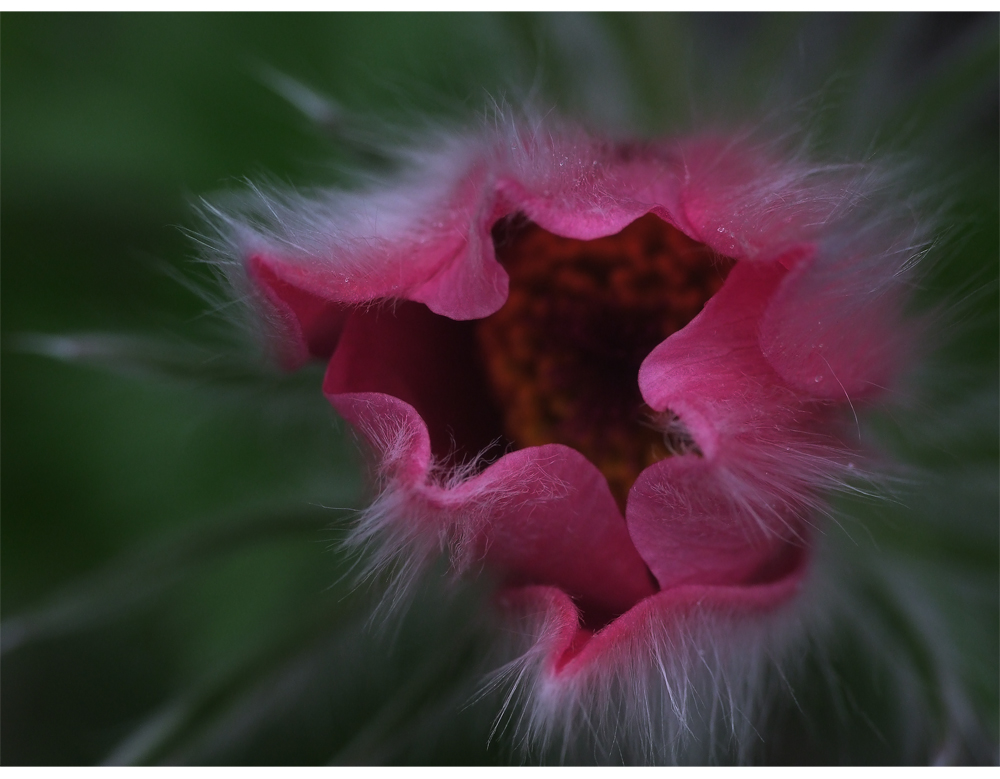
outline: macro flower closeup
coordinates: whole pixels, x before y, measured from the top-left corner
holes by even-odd
[[[909,266],[920,247],[917,227],[883,203],[879,176],[864,166],[818,166],[740,138],[712,135],[645,142],[601,140],[551,118],[532,122],[506,117],[497,128],[439,137],[432,148],[412,151],[411,167],[400,179],[363,192],[250,198],[234,212],[214,212],[230,281],[254,301],[279,359],[290,369],[312,358],[328,361],[322,392],[374,451],[383,490],[353,531],[352,542],[372,548],[376,566],[397,563],[411,577],[444,551],[459,573],[488,572],[502,584],[501,603],[536,617],[531,693],[542,733],[569,716],[581,697],[606,695],[615,679],[662,671],[661,687],[691,682],[662,666],[685,660],[684,634],[714,624],[714,651],[747,655],[782,651],[777,624],[791,619],[811,568],[814,536],[824,525],[826,492],[856,487],[863,472],[855,425],[857,409],[886,392],[905,365],[916,325],[901,317]],[[665,720],[687,728],[688,693],[681,690]],[[642,733],[643,748],[651,749],[660,734]],[[593,718],[602,704],[586,704]]]
[[[341,14],[3,15],[3,524],[0,747],[4,764],[253,765],[695,765],[996,764],[1000,758],[1000,497],[997,185],[1000,18],[997,14]]]

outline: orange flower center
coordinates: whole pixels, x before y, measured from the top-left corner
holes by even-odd
[[[643,469],[680,449],[693,450],[694,444],[670,432],[670,419],[659,418],[642,400],[637,381],[640,364],[659,343],[688,324],[720,288],[735,261],[720,256],[653,215],[643,216],[615,235],[588,241],[558,237],[523,219],[500,223],[494,230],[495,252],[510,277],[509,298],[499,311],[478,323],[475,331],[489,384],[501,411],[506,436],[520,448],[560,442],[581,452],[602,471],[618,504],[623,509],[630,488]]]

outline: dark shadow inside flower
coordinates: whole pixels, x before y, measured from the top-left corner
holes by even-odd
[[[510,292],[502,309],[479,323],[476,335],[489,384],[503,412],[506,435],[520,447],[560,442],[583,453],[604,474],[623,514],[630,487],[644,468],[680,450],[694,451],[694,442],[684,448],[682,426],[673,414],[670,427],[648,424],[654,415],[641,396],[637,378],[642,362],[656,346],[689,323],[723,284],[735,261],[720,256],[650,213],[614,235],[588,241],[558,237],[522,217],[500,222],[492,230],[497,256],[510,278]]]
[[[501,411],[493,400],[476,356],[475,322],[456,321],[434,314],[423,304],[406,301],[356,310],[349,318],[342,332],[326,384],[327,392],[379,392],[398,398],[415,408],[427,426],[433,456],[444,466],[455,466],[475,459],[480,467],[498,459],[510,445],[504,437]]]

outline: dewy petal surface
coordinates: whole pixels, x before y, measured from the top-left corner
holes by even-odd
[[[870,397],[890,385],[912,349],[912,333],[898,325],[902,317],[902,298],[899,290],[886,283],[884,267],[865,268],[865,258],[847,257],[843,261],[819,263],[816,257],[810,257],[796,265],[782,282],[760,323],[761,347],[767,359],[784,381],[802,392],[815,397],[843,402]]]

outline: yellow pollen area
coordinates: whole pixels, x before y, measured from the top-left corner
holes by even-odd
[[[558,237],[529,222],[503,222],[493,230],[497,256],[510,277],[509,298],[499,311],[478,323],[476,334],[487,379],[502,413],[506,436],[520,448],[560,442],[581,452],[602,472],[622,510],[630,488],[643,469],[671,454],[663,433],[655,428],[655,414],[643,401],[636,382],[641,362],[658,344],[692,320],[722,284],[735,261],[720,256],[653,215],[645,215],[615,235],[588,241]]]

